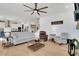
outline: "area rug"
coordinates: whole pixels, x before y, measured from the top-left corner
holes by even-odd
[[[41,43],[36,43],[27,47],[33,51],[35,51],[39,50],[39,49],[44,47],[45,45]]]

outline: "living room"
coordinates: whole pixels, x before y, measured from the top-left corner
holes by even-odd
[[[78,41],[79,33],[78,27],[79,27],[78,25],[77,27],[78,23],[78,17],[76,21],[75,17],[77,16],[74,16],[75,6],[74,8],[74,3],[3,3],[1,4],[0,2],[0,38],[1,36],[0,40],[1,44],[0,42],[0,48],[1,46],[0,51],[1,51],[0,55],[35,55],[42,56],[40,55],[51,56],[57,56],[61,55],[60,56],[64,55],[68,56],[69,54],[68,55],[68,50],[67,39],[72,39],[70,40],[77,39]],[[34,49],[33,50],[33,51],[30,50]],[[53,52],[52,50],[53,48]],[[31,10],[32,9],[34,10]],[[30,47],[31,46],[33,47]],[[59,53],[56,53],[57,52]]]

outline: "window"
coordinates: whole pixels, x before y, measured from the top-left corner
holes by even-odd
[[[63,20],[59,21],[55,21],[51,22],[51,25],[54,25],[63,24]]]

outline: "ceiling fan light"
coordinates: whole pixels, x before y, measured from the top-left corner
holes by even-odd
[[[36,9],[34,12],[37,13]]]

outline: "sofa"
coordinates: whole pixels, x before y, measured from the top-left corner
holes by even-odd
[[[12,43],[15,45],[26,42],[30,41],[35,39],[34,33],[30,32],[13,32],[11,33],[12,39]]]
[[[69,34],[64,32],[62,33],[59,34],[61,35],[51,34],[47,37],[50,39],[51,39],[55,40],[53,41],[59,44],[66,44],[67,42],[67,38],[68,40]]]
[[[55,36],[55,41],[60,44],[63,43],[61,44],[66,44],[67,42],[67,38],[68,40],[69,34],[64,32],[59,35],[61,36]]]

